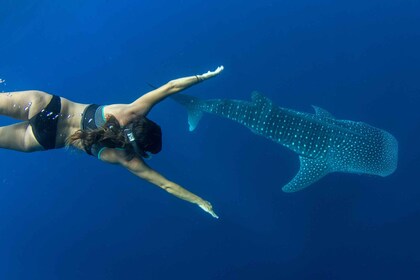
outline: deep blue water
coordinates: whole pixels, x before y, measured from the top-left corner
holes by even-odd
[[[391,132],[399,140],[399,166],[395,173],[386,178],[333,173],[300,193],[286,194],[280,190],[298,171],[298,157],[293,153],[235,123],[212,116],[205,116],[196,131],[188,133],[185,110],[169,99],[153,109],[150,116],[163,127],[165,148],[149,162],[153,168],[211,202],[221,219],[215,220],[195,206],[175,198],[115,166],[110,166],[81,153],[65,149],[29,154],[0,150],[0,279],[365,279],[420,279],[420,190],[418,175],[420,164],[420,53],[420,2],[413,0],[392,1],[388,0],[346,1],[319,0],[275,1],[204,1],[200,0],[146,1],[47,1],[2,0],[0,6],[0,78],[7,82],[0,84],[0,92],[37,89],[60,95],[78,102],[107,104],[129,102],[151,89],[146,83],[159,85],[178,77],[199,74],[223,64],[226,68],[220,76],[187,90],[186,93],[203,98],[249,99],[252,90],[259,90],[280,106],[311,112],[311,104],[325,108],[338,118],[365,122]],[[5,125],[13,121],[2,116],[0,124]]]

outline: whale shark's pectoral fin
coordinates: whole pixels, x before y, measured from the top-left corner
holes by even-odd
[[[327,164],[324,158],[320,158],[312,159],[300,156],[300,169],[296,176],[286,185],[281,189],[285,192],[293,192],[298,191],[308,186],[317,181],[323,177],[330,172]]]
[[[311,106],[314,108],[315,112],[316,115],[321,117],[332,118],[330,119],[335,119],[335,118],[331,113],[324,109],[314,105]]]

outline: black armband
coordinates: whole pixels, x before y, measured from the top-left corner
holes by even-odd
[[[204,79],[198,75],[195,75],[196,79],[197,79],[197,83],[199,83],[203,81]]]

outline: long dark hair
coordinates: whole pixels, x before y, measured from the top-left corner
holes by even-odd
[[[137,155],[145,158],[149,157],[147,153],[155,154],[161,151],[162,145],[162,134],[160,126],[155,123],[144,116],[137,117],[132,122],[132,130],[138,149],[138,153],[137,153],[127,137],[125,136],[124,129],[115,117],[111,115],[103,126],[93,130],[79,130],[67,138],[67,145],[73,145],[82,147],[85,151],[89,152],[94,144],[110,148],[120,148],[124,149],[129,159],[131,159]]]

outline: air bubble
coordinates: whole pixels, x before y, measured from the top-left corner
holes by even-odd
[[[30,106],[31,108],[32,102],[29,102],[27,107],[24,108],[25,111],[29,110]]]

